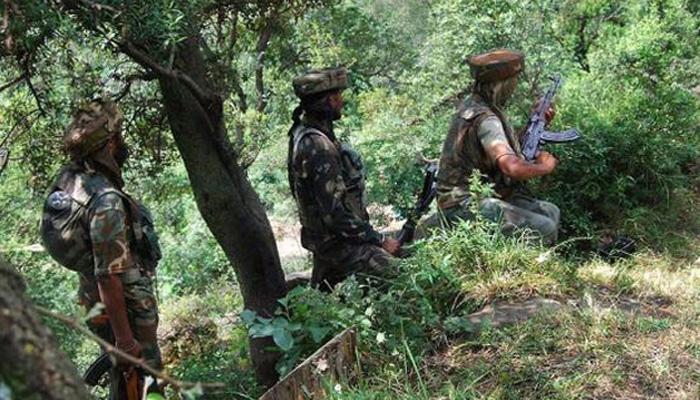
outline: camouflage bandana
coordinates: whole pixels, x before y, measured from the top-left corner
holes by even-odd
[[[75,159],[80,159],[90,154],[98,149],[106,143],[112,136],[120,131],[123,118],[121,113],[117,107],[112,101],[94,101],[80,108],[75,115],[73,120],[67,128],[63,138],[65,151]]]
[[[293,83],[294,91],[297,96],[301,98],[334,90],[342,90],[348,88],[347,70],[344,68],[336,68],[332,69],[312,70],[293,79]]]

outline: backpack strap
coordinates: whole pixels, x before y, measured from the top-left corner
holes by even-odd
[[[298,130],[294,134],[293,155],[296,155],[299,144],[301,143],[303,139],[312,134],[321,136],[326,138],[326,135],[321,131],[315,128],[303,126],[300,126]]]
[[[481,116],[486,116],[483,118],[490,116],[496,116],[489,108],[481,106],[471,106],[464,109],[461,113],[460,111],[459,117],[467,121],[473,120]]]
[[[86,189],[85,178],[86,178],[84,174],[76,174],[71,177],[74,181],[69,185],[63,183],[59,183],[56,187],[68,193],[71,199],[83,207],[87,207],[91,201],[94,194]]]

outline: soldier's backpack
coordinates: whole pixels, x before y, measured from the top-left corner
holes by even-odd
[[[133,238],[132,249],[143,267],[151,269],[155,268],[161,255],[157,236],[155,232],[151,215],[147,210],[124,193],[115,188],[102,175],[85,172],[73,167],[68,167],[59,174],[44,205],[40,232],[44,247],[57,262],[66,268],[86,274],[93,274],[94,264],[89,233],[89,215],[91,207],[97,199],[109,193],[118,194],[125,202]]]

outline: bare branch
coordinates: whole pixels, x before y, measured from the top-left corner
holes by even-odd
[[[136,81],[143,81],[148,82],[157,79],[157,76],[152,72],[147,72],[145,73],[128,75],[120,80],[126,83],[124,87],[115,98],[115,101],[119,102],[121,100],[129,94],[131,89],[132,84]],[[113,77],[120,79],[119,75]]]
[[[25,115],[18,121],[17,121],[11,129],[3,139],[0,143],[0,147],[4,147],[7,145],[14,134],[16,129],[21,125],[25,123],[29,118],[29,117],[38,112],[39,112],[39,108],[33,110]]]
[[[242,87],[241,83],[240,78],[237,72],[232,73],[232,80],[231,84],[239,100],[239,108],[243,114],[248,110],[247,97]]]
[[[258,95],[257,107],[256,108],[258,112],[263,112],[267,104],[267,100],[264,85],[264,63],[266,51],[272,34],[272,25],[274,18],[272,18],[261,32],[256,47],[257,57],[257,61],[255,75],[256,90]]]
[[[24,76],[24,80],[29,88],[37,104],[37,107],[42,116],[46,117],[47,114],[42,104],[42,102],[38,92],[33,84],[31,80],[30,63],[31,65],[31,58],[28,54],[22,63],[24,71],[23,76]]]
[[[97,12],[104,10],[108,11],[116,15],[117,14],[119,13],[119,10],[111,6],[94,2],[89,0],[80,0],[81,3]]]
[[[9,158],[9,149],[1,148],[0,146],[0,176],[1,176],[4,170],[7,165]]]
[[[21,82],[27,78],[26,73],[23,73],[23,74],[12,80],[0,86],[0,92],[1,92]]]
[[[227,59],[227,69],[232,71],[231,85],[239,100],[239,108],[243,114],[247,111],[248,107],[247,97],[243,89],[240,77],[238,71],[233,68],[232,63],[234,50],[238,40],[238,14],[234,13],[231,20],[231,31],[227,50],[225,54]]]
[[[150,366],[142,359],[138,359],[120,350],[108,342],[93,333],[87,328],[77,321],[69,317],[54,312],[40,306],[34,306],[38,313],[48,317],[56,319],[67,325],[96,342],[108,353],[139,367],[151,375],[171,385],[176,389],[189,388],[199,385],[203,388],[207,388],[220,389],[226,386],[222,383],[203,383],[182,381],[171,377],[162,372],[157,370]]]

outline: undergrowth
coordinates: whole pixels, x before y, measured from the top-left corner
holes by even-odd
[[[548,249],[531,243],[526,236],[504,238],[493,225],[479,221],[464,223],[448,233],[440,233],[414,246],[411,257],[398,261],[396,279],[369,287],[352,278],[338,286],[331,295],[308,288],[297,288],[281,301],[277,316],[267,320],[247,311],[242,315],[251,335],[272,335],[283,356],[277,368],[283,375],[334,335],[351,326],[358,331],[362,378],[352,387],[340,383],[328,388],[329,396],[339,399],[464,399],[681,398],[696,398],[699,393],[700,337],[697,332],[700,300],[700,265],[690,257],[657,252],[647,247],[631,258],[612,262],[570,251],[573,241]],[[472,326],[465,316],[494,301],[515,302],[535,297],[558,299],[565,307],[558,313],[544,313],[524,323],[502,328]],[[697,247],[697,238],[684,238]]]

